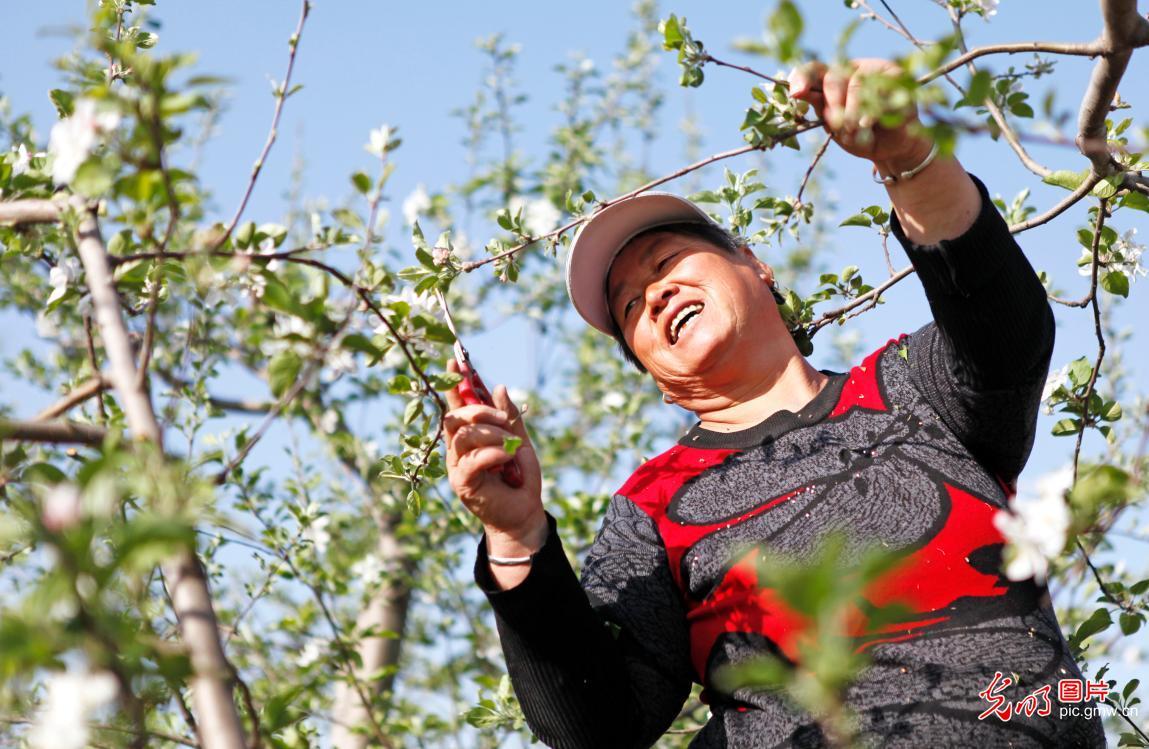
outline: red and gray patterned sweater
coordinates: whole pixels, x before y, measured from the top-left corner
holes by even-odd
[[[912,335],[893,340],[846,374],[838,374],[801,412],[778,412],[751,429],[725,435],[695,427],[668,451],[642,465],[615,495],[584,565],[580,585],[553,530],[524,583],[509,591],[496,590],[481,545],[475,576],[492,603],[514,688],[532,729],[549,747],[650,747],[676,717],[693,682],[701,682],[712,716],[691,747],[821,747],[826,740],[814,719],[774,690],[743,688],[727,693],[712,684],[716,669],[769,653],[794,662],[806,623],[761,579],[756,561],[764,551],[793,559],[811,558],[830,535],[845,540],[845,563],[877,545],[905,556],[898,565],[865,592],[869,604],[905,606],[897,624],[871,628],[861,616],[851,634],[871,661],[845,696],[858,719],[862,744],[885,747],[960,746],[1104,746],[1098,719],[1059,719],[1056,686],[1060,678],[1080,678],[1042,585],[1007,580],[1000,572],[1003,539],[992,523],[1031,450],[1039,397],[1052,350],[1053,322],[1044,290],[979,182],[984,207],[967,234],[934,247],[916,247],[893,225],[920,277],[936,320]],[[1016,701],[1048,684],[1052,714],[978,719],[990,704],[979,696],[998,671],[1020,678],[1003,696]]]

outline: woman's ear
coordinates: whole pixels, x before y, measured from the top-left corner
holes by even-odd
[[[747,245],[743,245],[739,250],[740,254],[754,266],[756,274],[770,287],[774,288],[774,272],[772,267],[760,260]]]

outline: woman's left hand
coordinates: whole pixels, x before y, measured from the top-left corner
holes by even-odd
[[[881,59],[857,59],[844,67],[830,68],[821,63],[813,63],[795,68],[789,76],[790,96],[810,103],[818,117],[824,121],[826,130],[841,147],[852,155],[872,161],[883,174],[894,174],[914,168],[926,158],[932,146],[931,141],[913,133],[910,126],[917,121],[916,107],[905,111],[903,123],[890,129],[877,124],[874,116],[861,114],[861,89],[864,78],[876,75],[899,75],[902,71],[894,62]]]

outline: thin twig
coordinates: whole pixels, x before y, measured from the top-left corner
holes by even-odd
[[[1109,590],[1099,571],[1094,564],[1089,554],[1079,539],[1075,539],[1075,544],[1087,566],[1099,587],[1101,593],[1105,600],[1125,611],[1129,613],[1136,613],[1137,609],[1132,605],[1116,598]]]
[[[1092,174],[1081,183],[1081,185],[1068,196],[1045,212],[1034,218],[1010,226],[1009,229],[1012,234],[1017,234],[1044,224],[1052,220],[1087,196],[1102,179],[1099,174]]]
[[[1095,326],[1095,333],[1098,345],[1098,352],[1082,401],[1081,425],[1077,433],[1073,459],[1073,483],[1077,482],[1080,456],[1084,434],[1090,424],[1089,405],[1106,351],[1106,343],[1103,331],[1098,297],[1096,293],[1099,265],[1097,258],[1100,248],[1101,237],[1105,222],[1108,201],[1103,198],[1099,201],[1098,212],[1091,249],[1092,257],[1090,289],[1092,297],[1091,302]]]
[[[223,485],[235,469],[239,467],[281,413],[310,383],[313,376],[321,369],[329,351],[354,316],[353,307],[326,343],[322,345],[305,368],[292,385],[273,405],[255,432],[215,478],[213,482],[217,485]]]
[[[808,327],[808,335],[812,336],[821,328],[857,308],[869,302],[871,303],[868,309],[876,306],[883,293],[910,275],[914,273],[913,265],[905,267],[893,275],[880,285],[865,293],[855,298],[848,303],[837,309],[826,312]]]
[[[724,61],[714,57],[708,53],[702,58],[705,62],[742,71],[774,84],[789,88],[789,82],[775,78],[748,67],[730,63]]]
[[[111,387],[111,382],[101,376],[97,375],[74,388],[58,401],[44,409],[35,416],[35,421],[44,421],[54,419],[63,415],[73,408],[100,394]]]
[[[1043,52],[1062,55],[1094,57],[1104,54],[1109,51],[1106,46],[1098,41],[1087,43],[1064,43],[1033,41],[990,45],[974,48],[917,79],[919,85],[924,85],[967,64],[973,60],[989,55],[998,54],[1013,54],[1031,52]]]
[[[832,136],[827,135],[820,145],[805,172],[794,200],[793,205],[796,211],[802,204],[802,198],[805,191],[817,166],[827,150],[832,140]]]
[[[713,155],[649,182],[629,192],[598,204],[596,212],[616,203],[628,199],[716,162],[759,150],[764,150],[770,146],[745,146]],[[497,254],[481,260],[463,263],[461,269],[465,272],[470,272],[480,267],[512,256],[538,242],[560,236],[566,232],[583,224],[592,217],[593,213],[577,217],[554,231],[535,237],[527,237],[519,244]],[[784,133],[775,136],[771,144],[781,142],[801,133],[822,126],[822,120],[804,122],[800,125]]]
[[[248,184],[234,215],[224,231],[215,242],[212,249],[217,249],[223,245],[235,230],[253,193],[257,181],[272,147],[277,139],[279,123],[285,103],[290,94],[290,84],[301,35],[311,7],[310,0],[303,0],[299,19],[294,33],[289,40],[289,55],[284,79],[280,89],[276,93],[277,100],[267,138],[258,158],[253,165]]]

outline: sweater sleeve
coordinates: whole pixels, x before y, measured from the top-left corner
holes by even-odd
[[[625,497],[615,496],[585,563],[581,584],[572,571],[551,517],[551,532],[543,548],[535,555],[528,577],[513,589],[499,590],[490,576],[484,541],[480,542],[474,577],[492,605],[511,680],[530,727],[545,745],[562,749],[613,747],[646,747],[652,745],[676,717],[688,695],[692,679],[685,616],[654,522]]]
[[[1012,483],[1020,473],[1032,448],[1040,397],[1053,348],[1054,321],[1045,290],[993,203],[983,183],[973,176],[982,198],[981,210],[970,230],[958,238],[923,247],[908,241],[895,215],[891,220],[892,231],[904,247],[922,282],[935,322],[916,332],[910,340],[910,362],[915,382],[945,423],[983,464],[1005,482]]]

